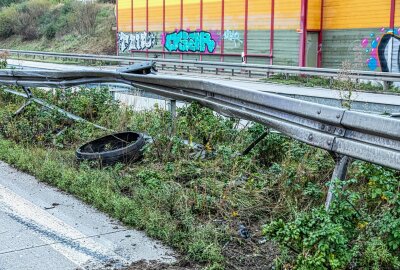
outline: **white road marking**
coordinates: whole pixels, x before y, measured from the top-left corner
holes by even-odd
[[[106,258],[118,259],[121,263],[125,263],[124,259],[108,249],[92,240],[82,233],[29,201],[18,195],[6,187],[0,185],[0,210],[8,214],[17,221],[21,222],[25,225],[30,224],[32,230],[36,232],[42,241],[46,243],[65,257],[78,266],[81,266],[97,260],[97,261]],[[53,244],[60,241],[61,243]]]

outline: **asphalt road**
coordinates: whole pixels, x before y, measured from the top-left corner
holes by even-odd
[[[0,161],[0,270],[16,269],[21,270],[36,269],[40,270],[49,269],[115,269],[139,260],[158,260],[162,262],[171,262],[175,260],[172,250],[147,237],[144,233],[127,228],[105,215],[71,196],[37,181],[34,177],[27,175],[16,170]]]

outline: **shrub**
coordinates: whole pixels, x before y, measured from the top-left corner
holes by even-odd
[[[24,40],[30,40],[38,38],[40,35],[39,26],[39,22],[42,17],[48,12],[51,3],[46,0],[34,0],[27,2],[17,6],[18,15],[15,23],[13,27],[13,33],[21,35]]]
[[[18,13],[14,5],[11,7],[3,8],[1,12],[0,13],[0,37],[6,38],[9,37],[14,34],[14,27],[16,23],[16,19],[18,18]]]
[[[46,38],[49,39],[53,39],[56,35],[56,31],[57,31],[55,26],[53,25],[47,25],[45,28],[43,33]]]
[[[73,14],[71,23],[73,28],[81,35],[89,35],[94,33],[96,28],[96,18],[100,10],[100,8],[98,4],[94,2],[77,2],[79,1],[73,3],[72,8],[73,6],[72,14]]]

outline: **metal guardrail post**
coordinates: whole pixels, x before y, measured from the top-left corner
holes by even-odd
[[[385,81],[383,81],[383,91],[388,91],[389,89],[389,82]]]
[[[175,101],[174,99],[170,101],[170,109],[171,115],[173,118],[174,120],[176,117],[176,99]]]
[[[334,198],[333,197],[333,191],[335,187],[335,181],[338,180],[344,180],[346,176],[348,167],[351,162],[351,158],[347,156],[343,155],[337,155],[335,154],[336,163],[334,171],[332,175],[331,181],[330,183],[328,192],[325,204],[325,208],[327,212],[328,211],[330,207],[331,203]]]
[[[168,102],[168,109],[171,115],[171,134],[175,134],[176,132],[176,100],[174,99],[170,99]]]
[[[251,152],[252,149],[261,141],[267,136],[269,135],[270,131],[271,130],[266,130],[263,134],[254,141],[243,151],[242,155],[246,155]]]

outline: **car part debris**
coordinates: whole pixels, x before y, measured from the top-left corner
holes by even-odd
[[[143,134],[134,132],[122,132],[105,136],[89,142],[78,148],[76,152],[76,156],[79,161],[87,160],[88,161],[99,161],[103,165],[111,165],[120,162],[127,163],[132,162],[136,162],[142,158],[143,154],[143,148],[146,143]]]

